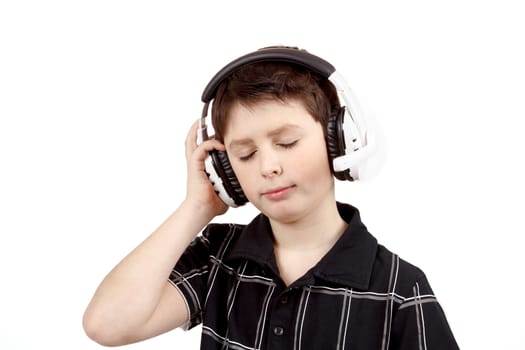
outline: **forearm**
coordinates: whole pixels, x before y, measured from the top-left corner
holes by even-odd
[[[206,174],[204,162],[210,151],[214,150],[225,151],[224,145],[214,139],[206,140],[197,146],[196,139],[199,122],[196,121],[188,133],[185,144],[187,166],[188,172],[186,198],[181,205],[163,224],[120,262],[106,277],[99,286],[86,310],[83,320],[83,325],[89,337],[103,345],[121,345],[145,339],[183,324],[188,318],[185,300],[167,281],[173,268],[195,236],[216,216],[224,213],[228,208],[217,195]]]
[[[159,302],[164,286],[173,267],[194,237],[203,229],[213,216],[208,215],[197,205],[184,201],[181,206],[153,233],[128,255],[107,275],[98,288],[85,313],[85,320],[92,320],[100,326],[108,325],[115,329],[120,329],[124,332],[144,324],[151,317]]]

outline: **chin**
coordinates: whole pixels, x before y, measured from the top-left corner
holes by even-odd
[[[260,211],[270,219],[284,224],[288,223],[292,223],[298,221],[301,217],[304,210],[295,204],[288,201],[283,201],[278,203],[269,203],[269,205],[262,205],[256,206]]]

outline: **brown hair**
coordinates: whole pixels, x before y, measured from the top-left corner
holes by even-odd
[[[225,129],[229,113],[234,104],[239,103],[247,107],[252,106],[259,102],[278,99],[283,102],[293,99],[301,102],[314,119],[322,124],[326,135],[326,125],[327,119],[334,109],[340,106],[335,87],[327,79],[297,65],[271,62],[249,64],[241,67],[222,82],[218,88],[212,107],[212,124],[215,131],[215,138],[223,143]]]

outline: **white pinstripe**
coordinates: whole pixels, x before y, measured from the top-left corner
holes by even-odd
[[[175,270],[172,271],[181,278],[180,281],[182,281],[176,285],[181,284],[190,292],[192,296],[192,300],[197,310],[202,310],[202,309],[198,295],[193,287],[186,277]],[[199,274],[192,274],[193,277]]]
[[[267,294],[263,303],[263,311],[260,316],[259,319],[258,323],[256,336],[255,341],[255,348],[258,349],[262,346],[263,334],[267,317],[266,318],[269,305],[269,302],[274,291],[275,287],[275,285],[273,285],[269,287]]]
[[[303,296],[305,291],[306,291],[306,298],[304,301],[304,307],[301,307],[302,311],[301,322],[301,327],[300,325],[298,340],[297,337],[297,323],[296,326],[296,336],[298,347],[295,349],[299,350],[301,349],[302,339],[302,334],[306,312],[307,307],[309,298],[311,291],[310,287],[303,287]],[[303,300],[303,297],[300,299]]]
[[[392,322],[394,294],[395,294],[395,288],[397,281],[399,265],[399,260],[398,255],[392,254],[392,258],[390,274],[388,286],[389,289],[388,294],[392,297],[387,300],[385,311],[385,318],[383,332],[381,349],[384,350],[388,349],[389,345],[390,337],[391,326]]]
[[[263,284],[270,285],[275,285],[275,283],[272,279],[258,275],[250,275],[240,274],[231,267],[225,264],[220,260],[214,256],[209,256],[213,264],[223,269],[227,273],[237,278],[244,282],[256,282],[258,281]],[[253,279],[255,281],[249,281]]]
[[[227,317],[227,321],[229,322],[231,313],[235,300],[235,299],[240,282],[238,279],[236,283],[234,288],[230,291],[227,301],[227,305],[229,305],[228,310]],[[230,330],[229,323],[228,322],[228,324],[225,335],[228,339]],[[246,260],[242,268],[243,272],[244,272],[248,263]],[[222,349],[227,350],[230,346],[226,344],[223,344]],[[241,269],[241,267],[238,268]]]
[[[395,302],[400,303],[405,302],[406,298],[398,294],[394,293],[362,292],[352,290],[353,298],[358,299],[365,299],[382,301],[383,300],[389,300],[393,299]],[[345,296],[348,289],[344,288],[335,288],[323,286],[310,286],[312,293],[318,293],[330,295],[340,295]]]
[[[403,304],[397,309],[401,310],[411,306],[413,306],[428,303],[439,303],[434,295],[423,295],[423,296],[416,298],[418,299],[410,298],[406,300],[412,300]]]
[[[349,327],[348,326],[350,311],[352,299],[352,290],[351,288],[350,293],[349,300],[347,310],[346,321],[345,323],[343,341],[341,346],[341,350],[345,350],[344,349],[346,342],[346,338],[347,332]]]
[[[298,333],[299,331],[299,321],[301,318],[301,316],[305,294],[305,290],[303,289],[299,303],[298,308],[296,319],[294,337],[294,350],[298,350],[298,345],[297,343],[299,339]]]
[[[230,226],[229,224],[230,229],[226,238],[223,242],[217,254],[221,260],[225,253],[225,252],[233,237],[235,232],[235,226],[230,224]],[[218,266],[216,265],[215,264],[210,272],[211,284],[209,281],[208,284],[208,292],[205,299],[205,305],[206,305],[214,283],[217,275],[218,270]]]
[[[423,344],[423,350],[427,350],[426,337],[425,325],[424,316],[423,310],[422,303],[417,303],[419,304],[415,307],[420,309],[419,310],[421,319],[422,332]],[[416,287],[418,299],[420,298],[420,290],[419,285],[416,281]]]
[[[228,304],[230,305],[228,310],[227,319],[229,320],[232,308],[234,303],[235,297],[237,293],[238,288],[241,281],[242,280],[238,279],[236,285],[235,283],[235,288],[232,289],[228,298]],[[245,271],[247,266],[248,262],[246,261],[243,266],[242,272],[241,274]]]
[[[203,327],[203,333],[208,335],[212,337],[216,341],[217,341],[223,344],[222,345],[234,350],[256,350],[258,349],[241,344],[242,343],[232,341],[227,338],[223,337],[218,334],[212,329],[210,327],[204,326]]]
[[[344,348],[344,342],[342,345],[342,333],[344,316],[347,305],[347,300],[348,298],[346,294],[343,298],[343,305],[341,309],[341,316],[340,320],[338,336],[337,345],[337,349],[341,349]]]

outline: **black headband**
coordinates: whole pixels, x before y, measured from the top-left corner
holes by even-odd
[[[296,64],[304,67],[328,79],[335,69],[331,64],[319,57],[311,54],[304,50],[288,47],[269,47],[261,49],[238,58],[221,69],[210,81],[204,90],[201,98],[203,102],[208,103],[213,99],[220,84],[237,69],[244,65],[253,63],[266,62],[279,62]]]

